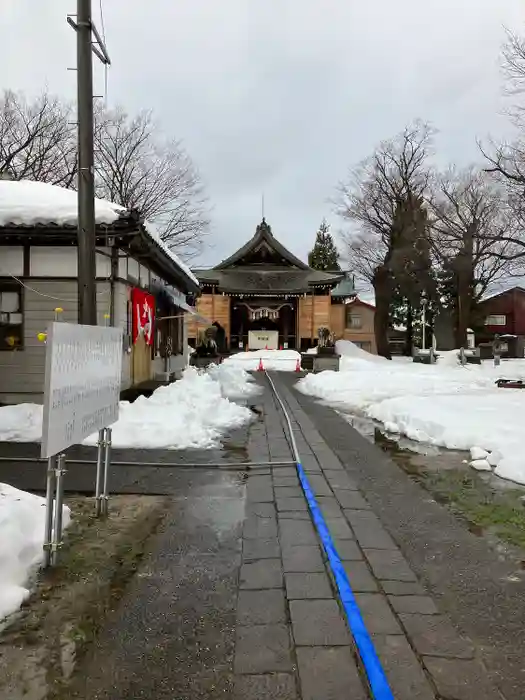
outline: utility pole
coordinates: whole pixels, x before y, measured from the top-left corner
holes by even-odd
[[[92,20],[91,0],[77,0],[77,11],[76,22],[68,15],[67,22],[77,31],[77,91],[78,147],[78,234],[77,249],[78,271],[78,323],[97,326],[96,291],[96,233],[94,171],[94,122],[93,93],[93,73],[92,52],[96,55],[103,64],[110,65],[110,60],[105,45]]]
[[[77,0],[77,71],[78,147],[78,245],[77,249],[78,261],[78,320],[80,324],[97,325],[96,303],[96,231],[94,194],[94,124],[93,91],[92,38],[91,11],[91,0]]]

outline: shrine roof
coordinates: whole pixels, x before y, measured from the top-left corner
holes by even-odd
[[[253,293],[284,294],[305,293],[317,287],[333,287],[345,277],[341,272],[325,272],[313,269],[294,255],[273,236],[270,226],[263,220],[257,227],[255,235],[232,255],[212,269],[193,270],[201,285],[215,285],[218,291],[233,294],[246,294]]]
[[[198,278],[201,285],[213,284],[217,287],[219,292],[235,293],[266,292],[274,294],[279,293],[300,293],[307,292],[316,287],[323,286],[335,286],[341,278],[341,273],[327,273],[313,269],[299,270],[289,268],[265,270],[259,270],[247,267],[225,270],[216,269],[208,270],[198,270],[194,271]]]

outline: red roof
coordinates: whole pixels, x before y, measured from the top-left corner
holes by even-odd
[[[355,299],[350,302],[349,301],[349,305],[353,305],[358,304],[366,307],[374,311],[377,310],[375,306],[356,297]]]

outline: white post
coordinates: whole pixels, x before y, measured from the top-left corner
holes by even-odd
[[[101,497],[102,505],[102,515],[108,516],[109,508],[108,480],[111,457],[112,435],[112,428],[105,428],[105,441],[104,464],[103,485]]]
[[[46,511],[44,535],[44,556],[43,567],[48,568],[51,563],[53,529],[54,511],[56,472],[56,456],[48,458],[46,489]]]
[[[423,297],[422,304],[422,350],[426,350],[426,299],[424,298]]]
[[[51,554],[51,565],[57,566],[59,555],[59,550],[62,544],[63,516],[64,476],[66,472],[65,465],[65,455],[61,454],[57,459],[55,472],[56,476],[55,482],[56,484],[56,490],[55,507]]]
[[[95,499],[95,506],[96,516],[100,517],[102,510],[102,503],[101,505],[102,497],[101,495],[102,491],[103,470],[104,462],[104,455],[106,434],[105,429],[100,429],[97,444],[97,459],[96,476]]]

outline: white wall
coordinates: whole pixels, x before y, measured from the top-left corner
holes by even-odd
[[[52,277],[56,278],[67,277],[76,277],[78,273],[77,256],[77,248],[73,246],[68,247],[64,246],[36,247],[30,247],[30,275],[37,277]],[[98,278],[109,278],[111,273],[111,262],[110,257],[99,252],[96,252],[96,274]],[[17,249],[5,248],[2,252],[2,257],[5,251],[11,251]]]
[[[12,275],[19,276],[23,275],[23,247],[5,247],[0,249],[0,276],[7,276]]]

